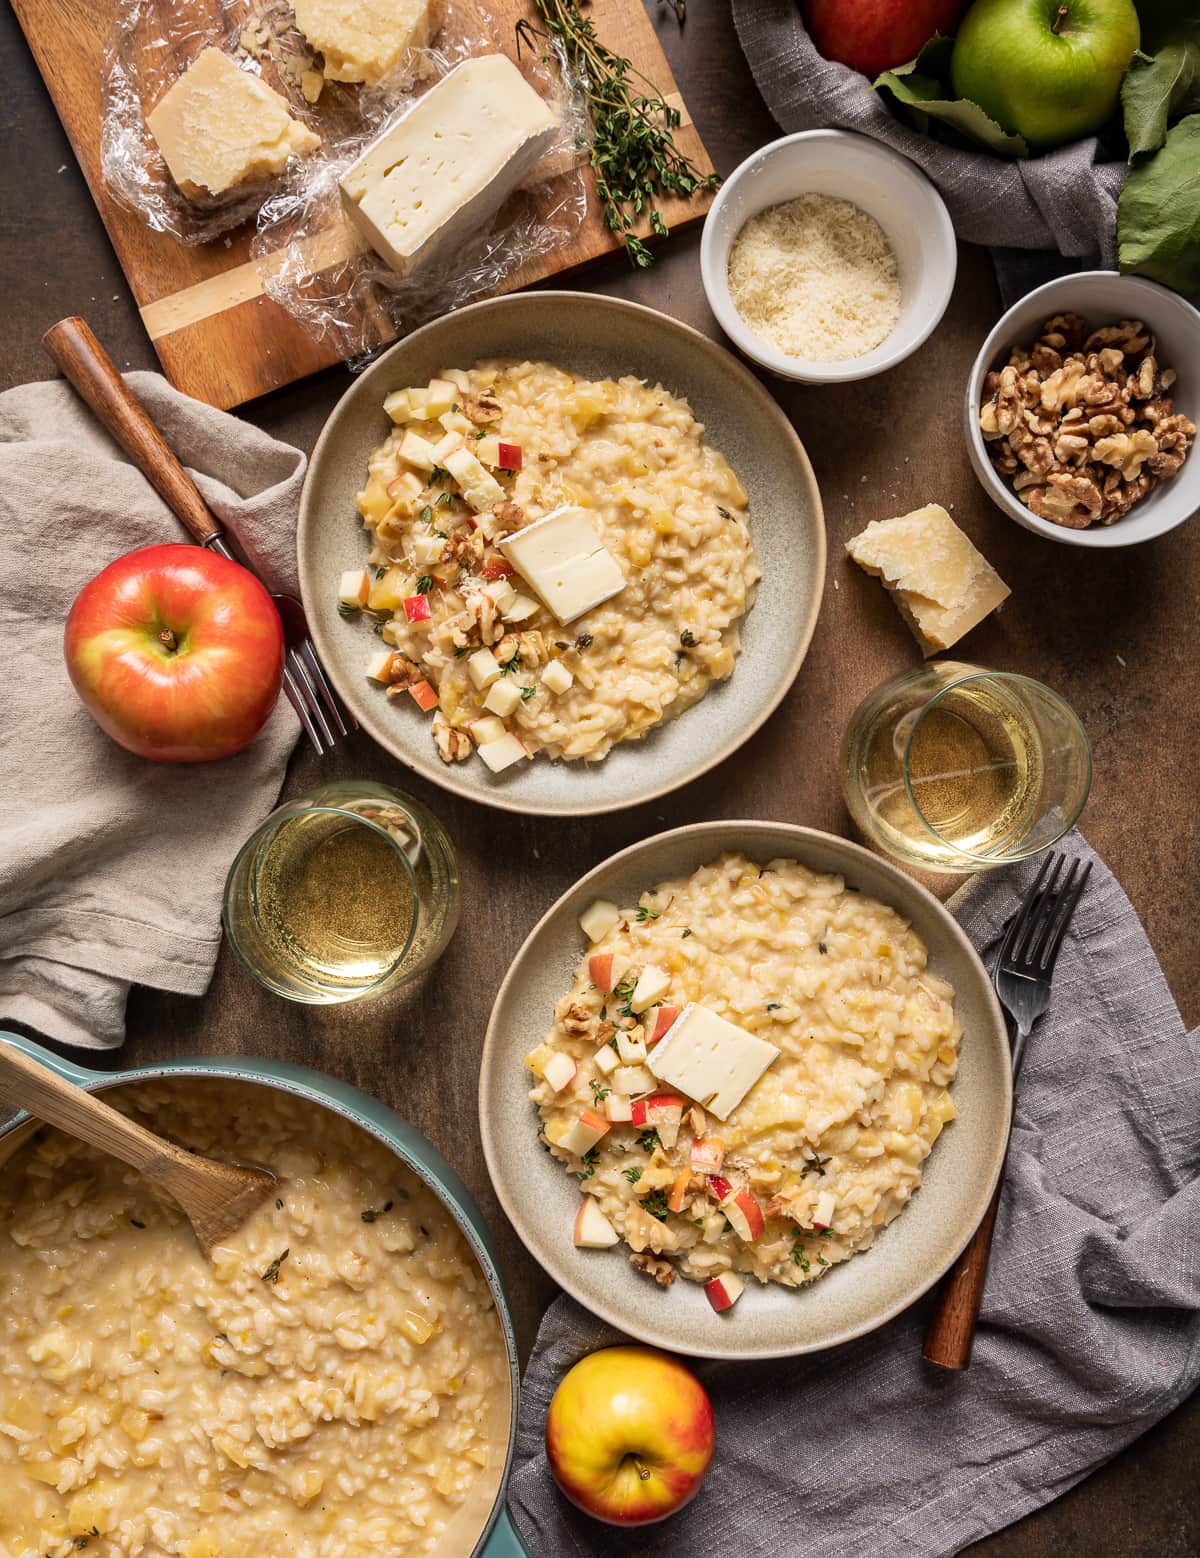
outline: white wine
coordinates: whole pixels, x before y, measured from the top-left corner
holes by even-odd
[[[1091,759],[1081,727],[1055,695],[1026,678],[978,672],[970,667],[944,663],[892,681],[865,701],[852,720],[842,752],[846,802],[861,831],[899,859],[930,870],[963,872],[1016,859],[1045,847],[1070,826],[1087,796]]]
[[[366,781],[335,783],[278,809],[246,844],[232,868],[226,886],[223,921],[230,943],[247,968],[270,990],[305,1003],[340,1003],[397,985],[423,971],[440,955],[457,925],[460,883],[454,847],[436,819],[415,801],[387,787]]]

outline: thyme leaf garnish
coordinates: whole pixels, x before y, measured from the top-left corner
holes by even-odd
[[[278,1283],[281,1265],[289,1258],[290,1249],[285,1248],[268,1266],[261,1276],[262,1281],[273,1285]]]

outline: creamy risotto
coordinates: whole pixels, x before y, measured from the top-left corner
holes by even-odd
[[[728,1308],[742,1288],[736,1273],[797,1287],[870,1245],[879,1229],[896,1217],[921,1182],[923,1162],[954,1109],[948,1090],[956,1069],[960,1033],[951,986],[927,969],[926,947],[897,912],[789,859],[759,866],[740,854],[726,854],[684,879],[662,883],[630,906],[595,904],[582,921],[593,939],[547,1037],[527,1058],[545,1144],[579,1181],[583,1198],[575,1243],[598,1246],[625,1240],[636,1264],[667,1286],[678,1273],[710,1285],[714,1308]],[[682,1043],[690,1003],[703,1014],[703,1045]],[[656,1064],[670,1077],[689,1077],[694,1093],[655,1075]]]
[[[342,616],[370,619],[378,635],[365,674],[415,716],[432,715],[432,738],[446,763],[466,760],[475,751],[496,772],[541,751],[556,759],[601,760],[616,743],[633,739],[699,700],[714,681],[730,677],[740,645],[739,628],[759,576],[748,529],[746,493],[725,459],[707,443],[685,400],[633,377],[592,382],[545,362],[492,361],[467,370],[449,369],[425,387],[400,390],[384,403],[396,426],[370,459],[367,483],[357,500],[370,536],[369,566],[344,573],[338,591]]]
[[[505,1458],[509,1397],[507,1354],[488,1285],[451,1217],[429,1190],[377,1141],[324,1110],[258,1086],[190,1082],[147,1085],[117,1095],[118,1106],[203,1152],[262,1163],[280,1174],[279,1195],[206,1264],[180,1211],[123,1165],[54,1131],[44,1132],[5,1166],[0,1194],[0,1553],[6,1558],[63,1558],[76,1552],[200,1558],[312,1558],[469,1552],[497,1492]]]

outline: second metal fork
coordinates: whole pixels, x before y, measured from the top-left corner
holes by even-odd
[[[1092,862],[1073,860],[1060,887],[1059,880],[1066,857],[1058,853],[1046,858],[1019,911],[1013,916],[997,960],[994,983],[1001,1001],[1017,1028],[1012,1040],[1013,1078],[1019,1074],[1026,1044],[1033,1025],[1049,1005],[1051,977],[1067,930],[1091,872]]]

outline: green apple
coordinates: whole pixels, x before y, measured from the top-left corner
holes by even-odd
[[[952,56],[951,73],[955,93],[976,103],[1007,132],[1022,135],[1032,148],[1047,149],[1089,135],[1101,127],[1116,107],[1121,83],[1140,40],[1139,21],[1132,0],[975,0],[959,28]]]

